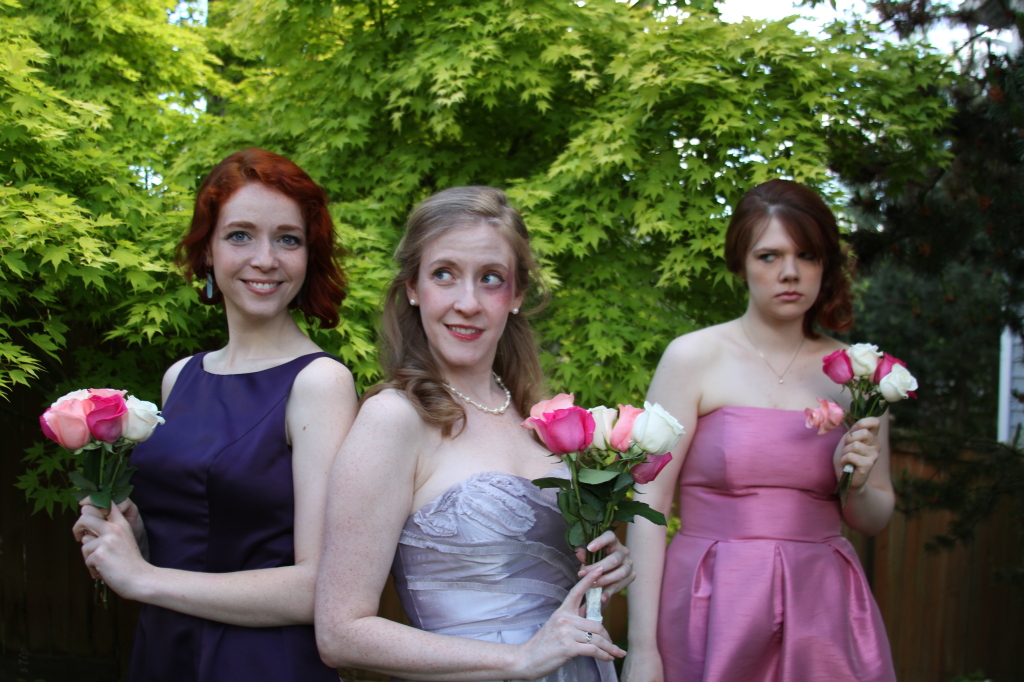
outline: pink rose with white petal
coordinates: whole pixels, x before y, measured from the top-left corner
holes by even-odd
[[[842,424],[845,415],[843,409],[836,403],[818,398],[820,404],[820,408],[805,408],[806,428],[818,428],[818,435],[822,435]]]
[[[561,393],[548,400],[541,401],[532,406],[530,413],[530,417],[535,418],[540,418],[543,414],[555,411],[561,409],[565,409],[574,406],[574,394],[567,394]]]

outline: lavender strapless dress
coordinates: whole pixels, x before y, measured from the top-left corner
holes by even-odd
[[[732,406],[722,408],[700,418],[680,477],[680,527],[667,552],[658,627],[658,642],[667,682],[700,681],[735,682],[895,681],[895,674],[883,622],[853,547],[841,534],[841,520],[832,455],[844,432],[840,429],[821,436],[805,426],[805,415],[799,411]]]
[[[404,525],[392,570],[404,610],[415,627],[435,633],[517,645],[530,639],[556,610],[577,580],[578,562],[565,541],[566,523],[557,507],[554,489],[540,490],[527,479],[499,472],[480,472],[455,485],[411,516]],[[617,679],[612,664],[581,656],[541,679],[545,682],[613,682]]]

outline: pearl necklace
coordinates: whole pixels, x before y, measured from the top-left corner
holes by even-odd
[[[504,414],[511,402],[511,394],[508,388],[504,384],[500,376],[492,372],[493,377],[504,392],[506,397],[504,404],[500,407],[495,409],[485,407],[446,382],[442,382],[443,385],[463,400],[482,411],[491,414],[499,415]]]

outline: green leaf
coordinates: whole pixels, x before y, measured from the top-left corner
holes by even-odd
[[[82,490],[87,492],[93,492],[97,490],[97,486],[80,472],[76,470],[68,472],[69,480],[76,486]]]
[[[532,483],[539,488],[550,488],[571,489],[571,481],[567,479],[552,477],[547,477],[531,480]]]
[[[634,483],[632,475],[627,472],[623,472],[617,477],[613,490],[618,491],[626,488]]]
[[[108,489],[103,491],[92,493],[90,497],[91,502],[96,508],[109,509],[111,502],[111,493]]]
[[[585,537],[583,527],[581,523],[577,522],[572,525],[569,529],[567,539],[570,546],[574,548],[585,544]]]
[[[133,490],[133,485],[127,485],[114,493],[111,499],[114,504],[119,504],[127,499],[130,495]]]
[[[578,477],[581,482],[593,485],[604,483],[613,479],[619,474],[615,471],[588,469],[582,469],[579,473]]]

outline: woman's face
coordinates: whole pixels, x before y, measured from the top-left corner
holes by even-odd
[[[407,283],[407,296],[418,303],[422,323],[432,352],[446,373],[466,369],[490,368],[493,363],[498,343],[512,310],[521,306],[523,296],[515,291],[516,260],[513,250],[498,228],[484,223],[473,226],[449,230],[429,243],[422,253],[417,280]]]
[[[750,305],[766,316],[781,319],[801,318],[815,303],[820,289],[823,270],[822,263],[811,254],[799,248],[781,222],[773,217],[766,227],[756,239],[745,261],[745,278],[749,288]]]
[[[305,225],[297,202],[273,188],[254,182],[242,186],[220,208],[218,219],[208,247],[207,258],[213,269],[216,285],[223,294],[226,308],[230,314],[241,314],[259,318],[270,318],[287,313],[288,304],[299,292],[305,279],[307,258]]]

